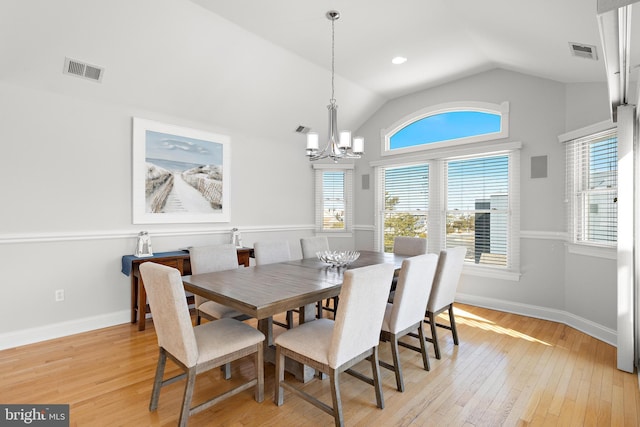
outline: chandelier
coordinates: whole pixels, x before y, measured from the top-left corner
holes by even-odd
[[[339,159],[360,158],[364,151],[364,138],[360,136],[356,136],[352,140],[350,131],[344,130],[338,133],[337,128],[337,105],[334,97],[335,53],[334,55],[335,35],[335,22],[340,16],[338,11],[332,10],[326,13],[326,17],[331,21],[332,34],[331,55],[331,96],[330,103],[327,107],[329,112],[328,141],[325,147],[321,152],[319,149],[319,138],[317,132],[311,132],[307,133],[307,141],[306,154],[311,161],[330,158],[337,163]]]

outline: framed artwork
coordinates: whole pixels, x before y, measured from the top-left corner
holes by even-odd
[[[229,202],[230,198],[230,140],[227,136],[133,117],[133,224],[177,223],[230,222]]]

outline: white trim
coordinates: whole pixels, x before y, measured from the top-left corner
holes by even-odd
[[[522,274],[518,271],[514,271],[508,270],[487,266],[478,266],[465,263],[463,267],[463,274],[470,275],[478,277],[482,277],[498,279],[512,281],[519,281]]]
[[[14,331],[6,333],[0,334],[0,350],[11,348],[62,337],[127,323],[129,323],[131,314],[129,310],[125,310],[106,314],[51,324],[45,326]]]
[[[558,137],[559,142],[564,143],[571,141],[578,138],[582,138],[587,136],[618,127],[610,120],[605,121],[599,122],[588,126],[570,131],[560,135]]]
[[[611,247],[611,248],[595,246],[588,245],[578,244],[567,242],[566,244],[568,253],[579,255],[588,256],[613,260],[617,260],[617,251],[616,247]]]
[[[114,230],[112,231],[90,231],[68,232],[32,233],[0,234],[0,244],[37,243],[75,241],[102,240],[112,239],[135,238],[137,237],[139,230]],[[165,229],[155,230],[151,227],[145,227],[152,237],[168,237],[198,235],[205,235],[228,234],[232,227],[226,225],[224,228],[210,229],[200,229],[196,228],[184,229]],[[265,226],[247,226],[237,225],[236,227],[247,233],[291,231],[298,231],[315,230],[315,225],[309,224],[303,225]]]
[[[449,159],[457,157],[477,155],[480,154],[492,155],[520,149],[523,147],[521,141],[499,142],[492,141],[487,143],[478,143],[471,146],[452,148],[448,148],[434,149],[428,152],[423,152],[419,154],[415,154],[410,156],[403,156],[391,157],[375,161],[369,163],[369,167],[388,166],[392,166],[402,164],[403,162],[410,163],[419,163],[437,159]]]
[[[549,240],[555,240],[568,241],[568,232],[537,231],[528,231],[520,230],[520,238],[534,239]]]
[[[565,311],[527,304],[491,298],[472,295],[457,293],[456,298],[456,302],[497,310],[540,319],[548,320],[564,324],[578,330],[615,347],[617,339],[617,335],[616,331],[581,317]]]
[[[507,101],[498,104],[474,101],[461,101],[440,104],[423,108],[408,115],[400,119],[387,128],[381,129],[381,156],[412,153],[467,144],[471,144],[491,140],[507,138],[509,135],[509,102]],[[500,115],[501,119],[501,128],[499,132],[479,135],[436,142],[391,150],[390,147],[390,137],[408,125],[427,117],[439,114],[456,111],[475,111]]]
[[[355,164],[351,163],[315,163],[311,165],[313,169],[335,169],[342,170],[355,169]]]

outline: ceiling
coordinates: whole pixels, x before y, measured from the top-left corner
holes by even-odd
[[[493,68],[501,68],[567,83],[604,82],[606,77],[596,13],[596,0],[394,0],[335,0],[311,1],[289,0],[191,0],[223,18],[326,69],[331,69],[331,24],[324,14],[331,9],[339,10],[341,16],[335,25],[335,68],[337,74],[387,99],[391,99]],[[598,61],[573,56],[569,48],[569,42],[596,45]],[[402,65],[391,65],[391,59],[399,55],[409,59]]]

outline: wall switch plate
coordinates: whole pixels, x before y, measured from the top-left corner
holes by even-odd
[[[55,291],[55,301],[57,302],[64,301],[65,297],[63,288]]]

